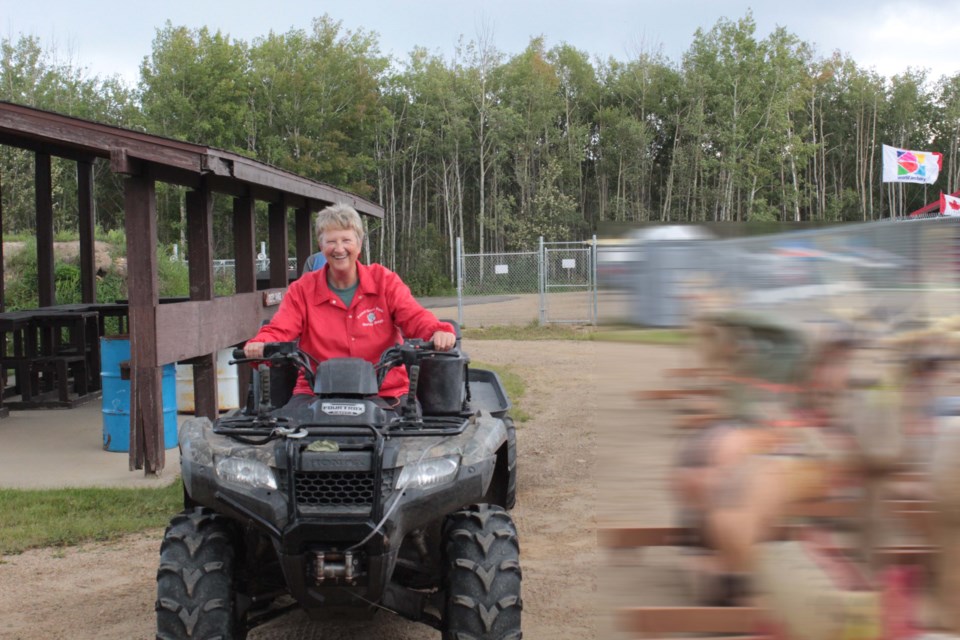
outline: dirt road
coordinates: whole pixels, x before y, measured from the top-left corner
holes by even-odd
[[[567,341],[545,342],[476,341],[465,346],[474,361],[508,365],[528,382],[523,407],[533,418],[519,427],[520,493],[514,514],[521,538],[525,637],[534,640],[579,640],[614,637],[607,609],[611,603],[630,604],[631,594],[612,594],[605,589],[620,587],[607,579],[606,558],[597,550],[595,528],[598,514],[606,520],[625,514],[635,515],[637,483],[653,492],[638,513],[656,515],[663,512],[663,500],[657,497],[659,468],[671,443],[659,438],[648,448],[636,436],[656,427],[637,417],[634,403],[622,395],[656,378],[659,367],[677,364],[676,349]],[[0,639],[72,639],[125,640],[153,638],[155,579],[161,530],[153,530],[109,544],[93,544],[67,549],[42,549],[3,558],[0,567]],[[312,623],[295,613],[251,632],[251,640],[321,638],[325,640],[373,638],[396,640],[438,638],[440,633],[385,613],[372,623]]]

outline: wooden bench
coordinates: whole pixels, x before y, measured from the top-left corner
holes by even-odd
[[[74,387],[74,391],[79,397],[88,394],[88,383],[89,375],[86,355],[80,354],[73,355],[61,355],[38,358],[32,360],[29,366],[30,373],[41,376],[45,379],[40,385],[46,384],[57,390],[57,396],[60,402],[66,405],[70,405],[69,382],[72,376]]]

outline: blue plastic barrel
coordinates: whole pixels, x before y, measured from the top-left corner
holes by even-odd
[[[124,336],[106,336],[101,338],[102,409],[103,419],[103,450],[126,453],[130,446],[130,380],[121,380],[120,363],[130,359],[130,340]],[[165,449],[177,447],[176,375],[174,363],[163,366],[162,378],[163,440]]]

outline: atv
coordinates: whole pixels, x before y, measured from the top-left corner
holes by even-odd
[[[521,573],[517,532],[508,510],[514,506],[516,491],[516,443],[514,422],[507,416],[511,404],[496,373],[469,367],[469,358],[460,351],[459,333],[456,347],[450,352],[435,351],[431,342],[409,339],[387,350],[376,366],[358,358],[339,358],[317,363],[293,343],[267,343],[253,379],[247,405],[214,421],[197,417],[184,422],[179,432],[185,510],[170,520],[161,545],[156,607],[158,639],[215,638],[242,640],[251,629],[298,607],[317,620],[339,615],[366,617],[384,609],[441,630],[443,639],[521,639]],[[408,395],[393,405],[376,394],[387,372],[393,367],[406,366],[410,381]],[[288,397],[293,386],[277,389],[283,367],[296,367],[312,385],[314,395],[298,395],[281,407],[276,398]],[[252,362],[237,348],[233,363]]]

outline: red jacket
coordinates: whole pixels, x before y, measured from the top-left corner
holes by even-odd
[[[327,281],[328,265],[318,271],[305,273],[290,285],[273,319],[250,340],[256,342],[291,341],[300,338],[300,348],[321,361],[337,357],[358,357],[375,364],[386,349],[402,341],[403,337],[430,339],[436,331],[455,331],[449,323],[441,322],[415,300],[409,289],[397,274],[378,264],[364,265],[357,262],[359,282],[349,310],[329,287]],[[397,366],[387,374],[379,395],[397,398],[408,391],[409,381],[404,366]],[[293,393],[311,395],[312,389],[301,374]]]

